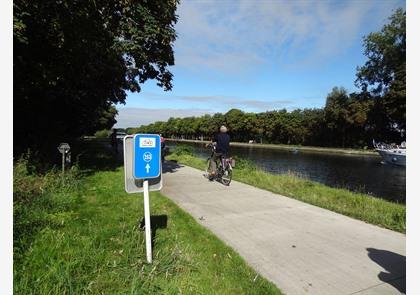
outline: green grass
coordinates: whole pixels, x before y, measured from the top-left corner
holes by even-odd
[[[249,162],[243,160],[239,160],[233,172],[233,179],[260,188],[289,197],[320,207],[358,219],[369,223],[400,232],[405,233],[406,227],[406,216],[405,205],[390,202],[382,199],[369,196],[365,194],[352,192],[345,189],[334,188],[290,174],[276,175],[268,173],[257,168]],[[170,160],[175,160],[181,163],[198,169],[203,170],[206,164],[205,160],[192,155],[190,150],[186,147],[176,148],[174,153],[166,157]]]
[[[151,192],[152,229],[154,228],[153,262],[150,266],[145,260],[144,232],[139,229],[139,223],[143,216],[142,194],[127,194],[124,190],[124,175],[122,167],[100,171],[89,171],[88,175],[77,173],[62,186],[57,181],[58,172],[52,172],[49,177],[32,175],[21,166],[15,166],[15,192],[19,197],[15,202],[15,225],[19,230],[15,232],[14,267],[14,294],[282,294],[275,286],[260,276],[236,253],[167,198],[157,192]],[[33,231],[31,225],[36,226]]]

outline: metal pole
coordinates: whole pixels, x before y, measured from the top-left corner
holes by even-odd
[[[63,150],[62,157],[62,182],[64,186],[64,180],[65,164],[65,153]]]
[[[151,236],[151,231],[150,218],[149,197],[149,191],[148,180],[144,180],[143,189],[144,187],[144,210],[145,226],[146,246],[146,253],[147,261],[148,263],[152,263],[152,257]]]

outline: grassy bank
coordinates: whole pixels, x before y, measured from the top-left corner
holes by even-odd
[[[123,168],[115,165],[102,165],[69,174],[64,186],[60,184],[58,171],[45,175],[36,175],[27,170],[24,162],[15,166],[14,190],[15,205],[14,294],[224,294],[280,294],[279,290],[272,284],[262,278],[244,262],[242,258],[167,198],[156,192],[151,193],[151,206],[153,241],[153,263],[149,266],[145,261],[144,233],[139,228],[143,214],[142,198],[140,194],[127,194],[124,190]],[[98,153],[85,157],[92,162],[107,161],[108,157]]]
[[[284,175],[276,175],[265,172],[248,162],[239,160],[233,172],[233,179],[245,183],[305,202],[320,207],[355,218],[360,220],[396,231],[404,233],[406,228],[405,205],[394,203],[377,198],[372,197],[365,194],[351,192],[345,189],[332,188],[325,185],[288,174]],[[206,164],[205,160],[192,155],[190,148],[180,146],[167,158],[198,169],[203,170]]]
[[[362,149],[340,148],[325,147],[307,146],[294,145],[280,144],[266,144],[254,143],[252,144],[240,142],[232,142],[231,145],[234,146],[241,146],[257,148],[266,148],[275,149],[292,150],[297,149],[301,151],[311,152],[328,153],[350,154],[357,155],[373,155],[379,157],[378,153],[371,149]],[[192,140],[170,139],[166,139],[169,141],[180,142],[199,143],[203,143],[203,141],[197,140]]]

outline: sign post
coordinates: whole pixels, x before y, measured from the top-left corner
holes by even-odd
[[[133,157],[134,151],[134,135],[126,135],[123,140],[124,164],[125,186],[125,191],[128,193],[144,193],[144,179],[135,179],[133,175],[134,155]],[[159,177],[148,179],[148,185],[149,191],[160,191],[163,186],[163,180],[162,173]]]
[[[145,229],[146,250],[146,255],[147,261],[148,263],[152,263],[152,256],[151,237],[151,233],[150,216],[149,195],[148,180],[144,180],[144,209]]]
[[[144,207],[146,254],[147,262],[151,264],[152,260],[151,233],[150,217],[149,194],[149,179],[159,178],[161,171],[161,149],[160,136],[151,134],[136,134],[133,139],[133,178],[139,180],[143,180]]]
[[[60,143],[58,147],[57,147],[59,151],[62,155],[62,181],[64,185],[64,178],[65,168],[65,164],[66,152],[67,154],[70,150],[70,147],[68,143]]]

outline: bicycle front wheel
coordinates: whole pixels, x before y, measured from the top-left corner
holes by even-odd
[[[227,168],[226,169],[221,176],[221,181],[224,185],[228,186],[230,184],[232,177],[232,172],[233,172],[231,168],[229,167]]]

